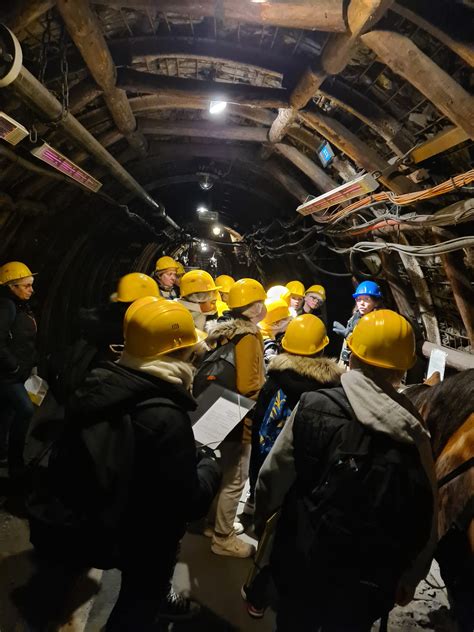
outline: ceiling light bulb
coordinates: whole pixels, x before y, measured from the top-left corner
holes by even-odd
[[[198,213],[204,213],[208,212],[208,210],[204,205],[203,207],[202,205],[198,207],[197,210]]]
[[[212,229],[212,231],[214,235],[219,236],[221,233],[221,228],[217,225],[215,225]]]
[[[202,251],[204,252],[208,250],[208,247],[206,243],[202,242],[201,242],[200,246],[201,250]]]
[[[211,101],[209,107],[209,112],[212,114],[218,114],[223,112],[227,106],[227,102],[223,101]]]

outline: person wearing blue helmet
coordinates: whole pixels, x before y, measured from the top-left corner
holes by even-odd
[[[346,339],[354,329],[361,317],[381,307],[382,305],[383,296],[379,285],[373,281],[363,281],[357,287],[353,295],[356,303],[353,313],[346,326],[337,321],[333,321],[333,331]],[[351,352],[345,341],[341,353],[341,362],[348,366]]]

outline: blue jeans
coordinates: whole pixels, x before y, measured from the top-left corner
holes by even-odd
[[[9,426],[8,457],[8,465],[10,476],[15,476],[22,473],[24,466],[24,460],[23,455],[26,438],[30,422],[34,412],[34,407],[23,384],[21,383],[0,383],[0,425],[2,429],[2,435]]]

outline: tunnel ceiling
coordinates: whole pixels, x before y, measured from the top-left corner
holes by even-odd
[[[145,270],[157,252],[167,246],[179,253],[191,237],[210,238],[209,224],[198,221],[196,207],[201,204],[219,213],[219,220],[238,240],[242,234],[248,251],[240,250],[240,263],[251,260],[263,267],[286,256],[311,258],[323,270],[340,257],[351,273],[381,275],[396,305],[421,322],[428,340],[456,348],[472,346],[474,319],[472,311],[472,248],[421,258],[386,250],[368,257],[353,248],[360,241],[382,240],[415,247],[469,235],[473,208],[471,190],[474,136],[472,3],[435,0],[307,0],[255,2],[248,0],[101,0],[18,0],[0,8],[0,18],[22,42],[23,69],[18,80],[0,91],[0,108],[28,129],[31,135],[14,148],[3,142],[0,148],[1,205],[5,255],[31,243],[32,234],[21,234],[25,225],[35,232],[36,244],[55,236],[51,262],[64,259],[73,247],[85,254],[112,233],[115,245],[127,243],[127,255],[109,264],[103,280],[132,265]],[[295,207],[366,172],[374,174],[388,198],[352,211],[351,201],[318,215],[300,216]],[[91,194],[56,177],[29,152],[46,141],[102,183],[99,194]],[[324,141],[329,141],[336,158],[324,169],[316,154]],[[209,114],[209,102],[217,99],[229,102],[220,116]],[[418,197],[416,192],[429,190],[440,184],[443,195]],[[43,84],[44,100],[30,85],[37,78]],[[414,195],[412,204],[403,207],[396,196]],[[214,184],[208,192],[199,186],[204,177]],[[59,111],[46,107],[47,98],[55,98]],[[469,177],[443,184],[454,176],[471,173]],[[100,148],[83,139],[87,130]],[[104,260],[110,261],[112,246],[108,243]]]

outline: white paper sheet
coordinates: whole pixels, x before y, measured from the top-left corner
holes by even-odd
[[[446,363],[447,353],[440,349],[435,348],[431,351],[427,375],[428,380],[434,372],[438,371],[440,375],[440,380],[443,381],[444,377]]]
[[[213,449],[217,448],[218,446],[246,415],[250,408],[242,403],[240,404],[231,402],[223,397],[220,397],[202,416],[193,427],[194,436],[196,441],[203,445],[207,445]]]

